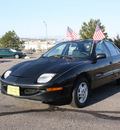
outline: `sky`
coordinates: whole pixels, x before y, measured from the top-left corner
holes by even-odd
[[[81,29],[83,22],[87,22],[87,23],[92,19],[97,20],[95,19],[100,19],[101,23],[105,26],[105,32],[107,32],[110,39],[111,38],[116,37],[118,33],[120,36],[120,0],[68,0],[0,0],[0,37],[2,37],[6,32],[14,30],[19,37],[22,38],[45,38],[46,36],[46,29],[45,22],[47,26],[47,36],[48,38],[65,37],[66,35],[67,25],[71,28],[78,34],[80,29]]]

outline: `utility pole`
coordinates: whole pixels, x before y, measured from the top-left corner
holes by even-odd
[[[46,30],[46,43],[47,41],[47,25],[45,21],[42,22],[45,24]],[[48,48],[48,42],[47,44],[47,50]]]

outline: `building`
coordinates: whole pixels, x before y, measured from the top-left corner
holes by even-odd
[[[44,40],[40,39],[32,39],[26,38],[21,38],[21,40],[25,42],[24,43],[25,48],[23,49],[26,51],[35,49],[33,50],[36,50],[38,53],[39,51],[43,52],[49,49],[50,48],[51,48],[56,45],[55,42],[55,40],[53,39],[48,39],[47,41],[43,39]]]

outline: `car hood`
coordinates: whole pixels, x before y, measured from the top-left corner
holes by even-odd
[[[11,74],[12,76],[23,77],[32,77],[36,78],[34,77],[39,77],[41,74],[46,73],[55,73],[59,75],[67,71],[68,71],[74,67],[75,67],[88,61],[84,60],[76,59],[71,59],[55,58],[38,58],[40,59],[24,62],[19,64],[14,66],[14,67],[11,68],[12,73]]]

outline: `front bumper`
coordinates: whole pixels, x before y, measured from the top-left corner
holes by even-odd
[[[51,84],[47,85],[31,84],[33,85],[29,84],[15,84],[8,82],[7,82],[2,79],[1,80],[1,92],[4,94],[18,98],[26,99],[30,100],[34,100],[41,101],[47,103],[52,102],[56,102],[63,101],[71,97],[72,84],[66,85],[62,85],[62,86],[59,84],[60,85],[55,85]],[[7,89],[8,85],[11,85],[15,87],[19,87],[20,92],[20,96],[16,96],[7,94]],[[62,89],[63,90],[51,91],[49,92],[45,90],[48,88],[55,88],[53,87],[58,88],[56,87],[62,87]]]
[[[26,57],[26,54],[21,54],[20,57],[23,58],[21,57]]]

